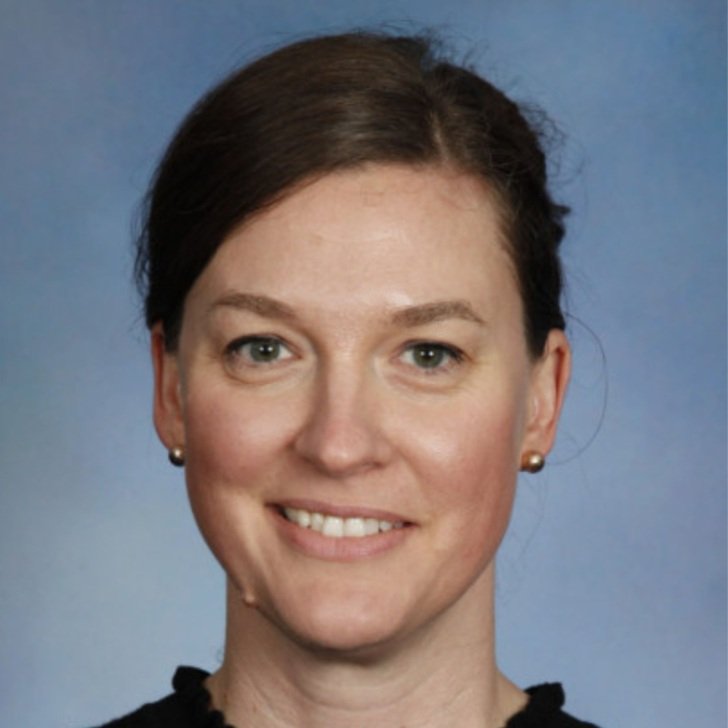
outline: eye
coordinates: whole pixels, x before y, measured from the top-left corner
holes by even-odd
[[[292,357],[292,351],[279,339],[274,337],[258,336],[240,338],[228,345],[225,352],[228,356],[252,365],[261,365],[274,363]]]
[[[419,342],[408,346],[403,353],[402,358],[407,364],[433,373],[439,370],[443,370],[462,361],[463,357],[463,352],[455,347],[433,342]]]

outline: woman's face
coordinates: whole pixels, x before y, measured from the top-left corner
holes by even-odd
[[[481,182],[453,171],[380,165],[330,175],[301,188],[230,235],[193,286],[186,301],[178,352],[165,355],[160,333],[153,338],[157,371],[156,424],[165,445],[185,447],[188,488],[193,509],[204,537],[232,581],[276,627],[298,640],[339,649],[387,642],[447,613],[457,601],[482,600],[489,567],[508,523],[520,459],[525,450],[549,451],[568,369],[568,348],[561,333],[552,331],[543,360],[529,360],[524,336],[522,307],[512,267],[501,240],[497,212]]]

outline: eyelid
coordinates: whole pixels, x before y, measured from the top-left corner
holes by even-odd
[[[428,339],[424,339],[406,342],[403,346],[398,357],[401,359],[409,352],[411,353],[416,347],[429,347],[443,351],[447,355],[447,360],[445,364],[436,366],[430,368],[417,366],[414,362],[408,362],[407,366],[411,367],[420,373],[426,376],[431,376],[448,372],[459,365],[465,360],[466,356],[465,352],[460,348],[450,343]]]
[[[243,358],[240,353],[241,349],[246,346],[258,342],[276,342],[287,355],[282,356],[271,362],[256,362],[250,357],[245,358],[247,366],[259,367],[275,365],[275,363],[293,358],[294,354],[291,346],[283,339],[280,336],[268,334],[252,334],[238,337],[226,345],[224,351],[226,359],[238,359]]]

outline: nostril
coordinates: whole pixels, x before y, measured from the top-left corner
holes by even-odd
[[[370,436],[351,422],[344,425],[340,422],[323,422],[319,421],[306,428],[298,438],[296,450],[302,456],[322,469],[334,473],[345,472],[362,467],[371,461],[373,452]]]

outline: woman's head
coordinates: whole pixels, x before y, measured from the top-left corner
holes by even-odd
[[[490,565],[508,521],[518,469],[526,453],[550,449],[568,374],[569,353],[558,303],[560,214],[546,193],[544,163],[536,138],[510,100],[470,72],[433,60],[424,41],[368,35],[347,35],[298,43],[252,64],[212,92],[187,119],[163,161],[153,189],[141,268],[148,266],[147,314],[155,364],[155,424],[166,447],[184,447],[189,496],[202,533],[233,583],[281,634],[293,635],[301,643],[344,649],[390,644],[447,612],[465,633],[486,609],[492,581]]]
[[[538,135],[514,103],[492,85],[469,70],[438,58],[427,39],[357,33],[306,40],[283,48],[236,72],[201,100],[179,130],[160,165],[149,197],[144,232],[140,239],[137,262],[139,280],[146,293],[146,319],[149,326],[162,322],[167,349],[176,349],[187,293],[227,236],[250,217],[304,183],[335,171],[357,168],[368,163],[393,163],[415,166],[441,166],[472,175],[486,184],[498,205],[503,241],[513,266],[523,304],[525,333],[531,356],[540,356],[549,331],[565,327],[560,305],[561,275],[558,252],[565,209],[553,203],[546,187],[546,166]]]

